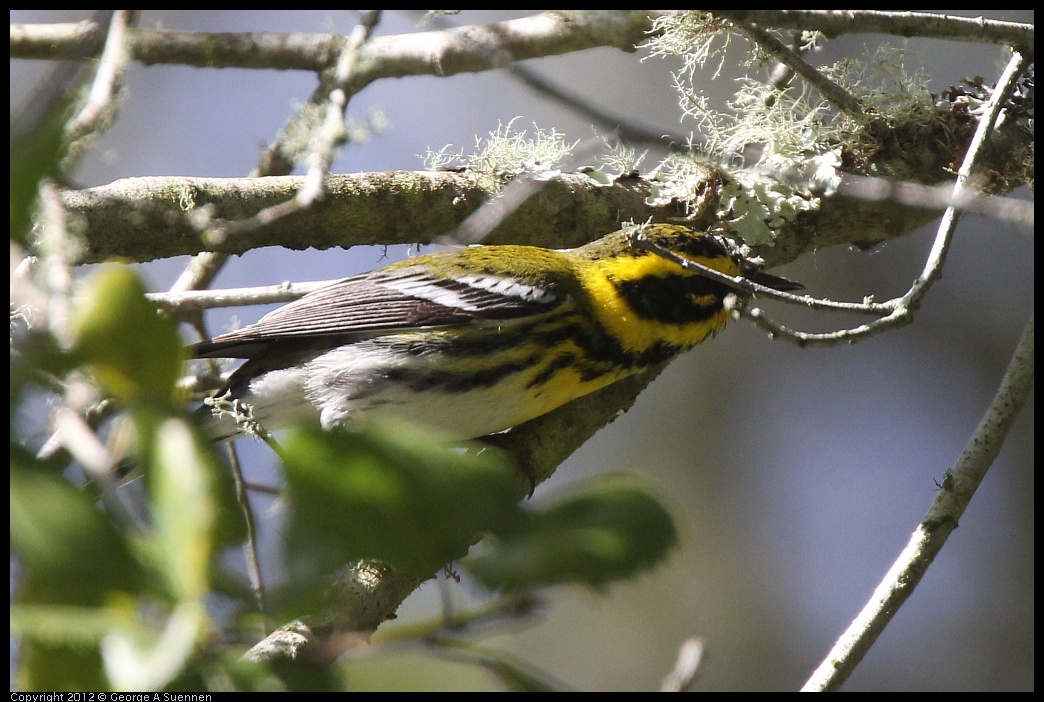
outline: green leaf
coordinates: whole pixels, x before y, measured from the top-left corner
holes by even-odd
[[[349,562],[361,559],[376,559],[423,574],[465,554],[481,532],[506,526],[520,518],[517,477],[492,450],[476,453],[448,447],[436,437],[396,425],[379,425],[358,433],[305,430],[292,436],[284,445],[284,459],[290,515],[285,544],[288,569],[293,576],[318,583]]]
[[[146,291],[139,278],[129,267],[113,265],[101,268],[86,279],[80,289],[70,321],[76,350],[85,362],[89,363],[98,381],[110,393],[128,406],[142,405],[169,409],[175,384],[180,374],[182,358],[182,345],[173,324],[161,316],[156,305],[146,298]]]
[[[26,690],[104,690],[117,681],[102,674],[105,664],[100,654],[103,643],[125,640],[131,631],[141,641],[158,639],[140,623],[139,600],[128,597],[116,597],[104,606],[86,607],[55,605],[14,605],[11,609],[11,635],[19,637],[19,654],[17,676],[19,688]],[[132,670],[120,672],[122,676],[148,674],[138,660],[128,665]],[[147,626],[155,626],[155,611],[151,611]],[[174,652],[167,650],[161,655],[168,660]]]
[[[40,691],[56,692],[60,691],[81,693],[85,690],[99,691],[109,689],[103,673],[99,647],[86,647],[71,645],[58,645],[30,640],[24,640],[19,647],[13,687],[21,692]]]
[[[574,582],[598,586],[614,580],[630,577],[658,563],[677,541],[677,533],[669,513],[635,477],[615,475],[597,478],[579,492],[546,507],[534,510],[523,528],[502,532],[490,539],[485,551],[464,561],[465,567],[487,586],[513,589],[567,582]]]
[[[18,599],[23,602],[83,605],[99,603],[112,594],[120,592],[138,593],[148,580],[124,538],[85,493],[79,491],[60,476],[48,470],[35,469],[23,450],[12,446],[12,462],[10,474],[10,518],[11,550],[20,560],[23,571],[18,588]]]
[[[217,551],[235,532],[228,520],[239,515],[230,486],[209,450],[209,445],[184,418],[157,420],[145,465],[153,506],[153,527],[132,545],[86,495],[51,470],[41,470],[23,448],[12,446],[11,495],[11,545],[23,568],[12,613],[12,633],[20,637],[18,676],[27,689],[160,689],[181,672],[212,629],[204,606]],[[148,598],[159,592],[176,603],[164,616],[164,603]],[[148,571],[135,556],[149,563]]]
[[[147,442],[152,448],[144,467],[154,513],[153,543],[155,556],[166,576],[171,593],[178,602],[197,602],[210,590],[211,570],[215,555],[222,545],[242,538],[244,526],[228,475],[214,458],[210,444],[186,419],[168,418],[157,425],[154,436]]]
[[[98,643],[114,620],[113,610],[97,606],[112,601],[131,601],[148,587],[146,573],[133,554],[130,545],[85,493],[76,489],[58,473],[38,465],[23,447],[11,445],[10,516],[11,550],[20,567],[11,615],[11,634],[20,636],[15,678],[19,690],[106,690]]]
[[[10,635],[56,645],[75,646],[96,646],[113,628],[126,625],[134,617],[133,608],[114,606],[100,607],[88,606],[13,604],[10,609]],[[128,597],[126,602],[132,602]]]

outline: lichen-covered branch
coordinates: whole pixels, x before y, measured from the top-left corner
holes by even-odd
[[[167,177],[132,178],[88,190],[63,192],[62,201],[86,243],[82,261],[89,263],[114,258],[139,261],[210,251],[238,254],[254,248],[277,245],[292,249],[346,247],[362,244],[429,243],[455,229],[479,207],[502,196],[501,185],[467,171],[423,171],[335,175],[327,178],[323,201],[238,235],[230,224],[295,198],[304,180],[298,177],[226,179]],[[533,178],[533,192],[497,220],[485,243],[521,243],[558,248],[583,244],[617,228],[622,221],[683,220],[700,229],[721,226],[729,200],[741,191],[774,193],[779,203],[798,196],[812,199],[791,213],[773,212],[773,202],[746,203],[763,207],[774,219],[774,243],[752,242],[770,265],[789,261],[811,249],[843,244],[865,245],[906,235],[940,214],[940,202],[906,205],[887,200],[865,200],[823,195],[796,195],[801,188],[759,173],[753,187],[725,169],[705,164],[688,171],[683,187],[673,184],[670,197],[662,197],[665,183],[627,175],[607,183],[586,174],[545,173]],[[872,124],[873,139],[847,145],[841,151],[841,171],[862,175],[877,173],[929,183],[948,182],[977,125],[976,107],[989,96],[989,86],[973,85],[953,90],[950,104],[930,123]],[[982,157],[978,185],[984,192],[999,194],[1033,181],[1033,132],[1031,128],[1032,88],[1024,86],[1007,104],[1006,113]]]
[[[449,232],[496,193],[464,172],[385,172],[329,176],[324,199],[307,208],[253,229],[241,236],[222,234],[223,221],[234,221],[251,216],[257,211],[294,198],[303,181],[301,177],[238,179],[155,177],[124,179],[102,187],[63,193],[63,204],[78,223],[86,245],[83,262],[95,262],[118,257],[125,260],[144,261],[211,250],[237,254],[256,248],[276,245],[297,250],[368,244],[427,243]],[[561,174],[541,181],[541,187],[498,224],[486,242],[514,241],[554,247],[570,246],[589,241],[615,229],[621,219],[643,220],[651,213],[679,218],[684,213],[676,206],[651,207],[645,203],[652,186],[641,179],[623,179],[607,187],[584,175]]]

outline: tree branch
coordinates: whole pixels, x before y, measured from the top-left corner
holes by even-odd
[[[919,12],[899,12],[864,10],[847,11],[839,10],[714,10],[713,14],[738,22],[752,22],[762,26],[780,29],[818,30],[831,37],[856,33],[872,33],[896,35],[906,37],[930,37],[958,41],[1032,47],[1034,42],[1034,25],[979,18],[969,18]]]
[[[1034,373],[1034,324],[1032,316],[1025,328],[994,398],[954,467],[948,471],[927,513],[865,607],[835,644],[831,651],[804,686],[803,691],[836,691],[845,681],[904,602],[908,599],[930,565],[958,524],[974,493],[1003,445],[1007,433],[1025,402],[1033,385]]]
[[[156,177],[124,179],[102,187],[64,193],[62,202],[72,216],[80,218],[87,247],[82,262],[95,262],[115,257],[142,261],[209,250],[237,254],[254,248],[277,245],[296,250],[367,244],[427,243],[453,229],[497,192],[466,173],[442,172],[387,172],[328,176],[325,182],[326,194],[322,201],[239,236],[223,234],[227,222],[251,217],[255,212],[294,199],[304,180],[300,177],[247,178],[239,179]],[[684,213],[679,205],[648,206],[645,201],[652,193],[652,185],[641,179],[622,179],[607,187],[584,175],[559,174],[542,182],[542,188],[518,207],[487,238],[486,243],[513,241],[557,248],[585,243],[617,228],[620,219],[644,220],[651,212],[661,217],[681,217]]]
[[[629,51],[648,37],[656,11],[579,10],[542,12],[529,17],[485,25],[471,25],[448,30],[376,37],[359,52],[355,89],[381,78],[420,75],[449,75],[495,69],[516,61],[606,46]],[[240,68],[320,71],[334,64],[347,38],[338,35],[294,33],[212,33],[133,29],[128,32],[128,50],[134,59],[146,65],[171,64],[216,68]],[[104,37],[103,29],[95,24],[86,22],[74,24],[35,25],[11,24],[11,58],[83,60],[98,56]]]

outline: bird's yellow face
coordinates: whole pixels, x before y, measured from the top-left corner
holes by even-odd
[[[662,344],[682,351],[694,346],[720,330],[728,318],[723,302],[728,290],[653,253],[594,261],[580,269],[584,289],[591,292],[593,311],[626,351],[640,353]],[[731,275],[738,275],[738,266],[728,256],[695,258],[698,262]]]

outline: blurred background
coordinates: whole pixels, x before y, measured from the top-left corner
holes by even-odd
[[[487,644],[510,651],[571,687],[588,690],[656,690],[684,640],[700,636],[708,651],[695,687],[708,690],[798,689],[866,601],[924,514],[944,473],[955,461],[983,414],[1033,307],[1033,232],[969,216],[961,222],[944,274],[911,326],[848,347],[805,350],[771,340],[744,321],[673,363],[628,412],[594,437],[537,490],[533,500],[550,500],[572,481],[603,472],[639,472],[656,486],[680,526],[681,544],[666,564],[636,580],[596,592],[569,586],[548,591],[539,618],[489,637]],[[845,686],[846,690],[1031,690],[1034,686],[1033,404],[1031,399],[958,529],[913,595]],[[83,188],[138,175],[244,177],[292,112],[315,88],[315,76],[299,71],[219,70],[133,64],[128,72],[119,118],[75,174]],[[386,133],[343,149],[333,172],[420,170],[427,149],[474,149],[475,139],[516,118],[517,129],[553,128],[571,141],[594,136],[589,120],[525,87],[503,70],[445,78],[417,77],[374,83],[352,99],[349,112],[359,120],[379,111],[388,124]],[[682,120],[671,76],[681,62],[601,49],[526,62],[524,66],[608,111],[657,131],[687,135],[696,125]],[[777,272],[803,282],[812,295],[846,300],[901,295],[920,271],[934,232],[934,225],[865,253],[836,247],[807,255]],[[229,262],[215,288],[344,277],[408,255],[407,249],[358,247],[347,251],[257,250]],[[1003,51],[992,45],[853,35],[828,42],[812,63],[862,56],[883,41],[907,48],[910,67],[922,66],[934,93],[975,74],[994,82],[1003,64]],[[208,32],[350,32],[358,18],[350,11],[144,11],[140,26]],[[360,666],[359,684],[373,683],[404,655],[416,677],[397,676],[392,684],[405,689],[480,689],[492,683],[483,671],[401,651]],[[463,606],[479,594],[467,583],[428,583],[402,606],[399,621],[438,614],[444,596]],[[15,110],[49,66],[44,62],[11,60],[11,107]],[[823,331],[853,321],[771,306],[771,316],[789,325]],[[736,40],[722,76],[701,86],[719,106],[730,96],[745,42]],[[187,261],[174,258],[140,267],[152,290],[167,289]],[[243,441],[240,454],[264,479],[275,480],[271,454],[259,442]],[[406,11],[386,11],[378,35],[430,30]],[[11,22],[71,22],[85,17],[69,11],[11,11]],[[477,24],[521,17],[522,11],[466,11],[448,20],[454,24]],[[957,13],[1033,23],[1034,12],[967,11]],[[234,310],[240,323],[253,322],[270,307]],[[218,311],[209,318],[215,334],[228,326],[232,312]],[[649,152],[642,169],[653,167],[664,154]]]

